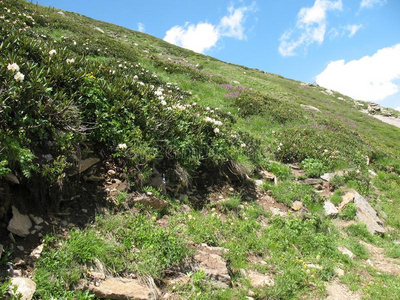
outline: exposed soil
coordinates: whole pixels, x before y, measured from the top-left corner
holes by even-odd
[[[326,288],[328,295],[327,300],[361,300],[362,296],[359,292],[353,292],[348,289],[346,285],[340,283],[338,279],[334,281],[329,283],[326,287]]]
[[[390,274],[396,276],[400,276],[400,260],[387,257],[384,253],[384,249],[371,244],[360,241],[360,243],[368,249],[371,258],[370,258],[369,262],[372,267],[379,271]]]

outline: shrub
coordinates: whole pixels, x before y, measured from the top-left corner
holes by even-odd
[[[308,158],[304,160],[303,160],[301,164],[305,171],[306,176],[311,177],[318,177],[325,173],[326,169],[326,168],[322,161],[318,159]]]
[[[313,202],[317,201],[317,196],[314,191],[312,187],[308,185],[300,184],[290,181],[281,181],[276,185],[270,185],[266,187],[271,190],[271,195],[279,202],[283,203],[289,206],[291,206],[294,201],[300,201],[305,198],[309,199],[309,202]]]
[[[342,211],[340,212],[339,217],[345,220],[352,220],[355,218],[357,211],[357,206],[353,203],[348,203]]]

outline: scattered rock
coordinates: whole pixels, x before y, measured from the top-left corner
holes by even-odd
[[[377,270],[386,273],[396,276],[400,276],[400,261],[397,259],[386,257],[384,248],[378,247],[374,245],[367,243],[363,241],[359,241],[363,246],[367,248],[371,260],[367,260],[368,265],[369,264]]]
[[[373,234],[383,234],[387,231],[382,227],[382,222],[378,217],[376,212],[364,197],[362,197],[359,193],[355,192],[354,202],[357,207],[356,219],[361,222],[365,223],[369,232]]]
[[[328,182],[335,176],[335,173],[326,173],[322,175],[319,177],[325,181],[329,181]]]
[[[309,83],[308,86],[313,87],[319,87],[319,85],[315,82],[313,83]]]
[[[110,176],[115,176],[116,175],[116,171],[111,169],[107,171],[107,174]]]
[[[15,206],[12,206],[13,218],[11,219],[7,228],[10,232],[17,235],[21,237],[26,237],[30,233],[29,229],[33,226],[32,225],[31,221],[27,215],[20,214],[18,210]]]
[[[44,244],[42,244],[38,246],[34,249],[32,251],[30,254],[30,257],[34,259],[36,259],[40,258],[41,252],[42,254]]]
[[[61,11],[59,11],[56,13],[62,16],[65,16],[65,13]]]
[[[14,184],[20,184],[20,182],[16,176],[14,174],[10,173],[5,175],[4,175],[1,177],[8,181]]]
[[[36,225],[41,225],[39,224],[43,223],[43,219],[41,217],[37,217],[32,214],[29,214],[29,216],[31,219],[35,224]]]
[[[342,198],[343,199],[341,203],[340,202],[338,209],[340,213],[343,209],[344,209],[347,204],[354,201],[355,195],[354,191],[350,191],[346,193]]]
[[[333,91],[329,89],[326,89],[325,91],[327,94],[332,96],[333,95]]]
[[[375,113],[381,112],[382,108],[379,104],[373,103],[369,103],[368,108],[368,113],[373,114],[377,114]]]
[[[34,226],[35,230],[39,231],[44,227],[42,226],[36,225]]]
[[[354,255],[350,250],[343,246],[339,246],[338,249],[341,253],[348,256],[352,259],[354,258]]]
[[[268,275],[263,274],[253,271],[249,271],[247,275],[248,279],[249,278],[251,286],[255,288],[265,286],[272,286],[274,285],[274,281],[272,277]]]
[[[319,109],[313,106],[309,105],[300,104],[302,108],[303,107],[305,110],[312,111],[321,112]]]
[[[98,286],[92,283],[89,286],[89,290],[94,293],[96,297],[104,299],[129,299],[144,300],[151,299],[152,293],[150,289],[146,286],[142,284],[137,280],[133,279],[121,278],[117,278],[111,277],[99,282]]]
[[[264,184],[264,181],[259,179],[254,181],[256,187],[259,188]]]
[[[155,209],[162,209],[168,206],[168,202],[163,199],[160,198],[153,195],[150,196],[146,195],[141,195],[143,196],[135,197],[133,198],[133,202],[136,203],[140,203],[144,205],[149,206]]]
[[[272,173],[265,170],[262,170],[260,173],[260,174],[264,179],[275,183],[273,184],[276,185],[278,184],[277,177]]]
[[[269,208],[273,216],[278,215],[282,217],[287,215],[287,213],[281,210],[277,207],[270,206],[272,207]]]
[[[300,201],[296,201],[292,204],[291,208],[296,211],[298,211],[302,209],[303,205],[304,204]]]
[[[331,201],[325,201],[324,204],[325,215],[328,216],[332,216],[337,215],[339,211],[338,210],[335,206]]]
[[[20,296],[22,297],[17,299],[26,300],[31,300],[36,290],[36,283],[30,279],[29,278],[19,277],[15,277],[11,279],[11,284],[9,290],[10,294],[14,295],[15,296],[22,295]],[[13,291],[15,286],[17,286],[17,289],[15,295]]]
[[[218,247],[210,247],[204,244],[203,244],[201,248],[199,249],[197,254],[194,258],[198,263],[197,270],[203,270],[207,276],[211,279],[214,285],[223,288],[228,288],[231,283],[231,278],[230,278],[226,263],[222,257],[222,248]]]

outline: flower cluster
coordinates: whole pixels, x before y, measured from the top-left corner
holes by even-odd
[[[16,81],[17,82],[22,82],[24,80],[25,76],[25,75],[20,72],[19,73],[20,68],[17,63],[7,64],[7,69],[11,71],[13,73],[15,73],[14,78]]]

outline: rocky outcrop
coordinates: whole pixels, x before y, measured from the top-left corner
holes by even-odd
[[[21,214],[15,206],[12,206],[13,218],[11,219],[7,228],[10,232],[21,237],[26,237],[31,232],[28,230],[32,227],[32,223],[29,217],[26,215]]]
[[[89,290],[97,297],[103,299],[110,299],[123,300],[128,299],[143,300],[147,300],[152,298],[152,293],[150,289],[146,286],[140,283],[138,280],[134,279],[120,278],[112,277],[99,282],[98,284],[89,284]]]
[[[301,104],[301,108],[302,106],[305,110],[312,111],[321,112],[318,108],[314,107],[315,106]]]
[[[246,274],[250,282],[250,285],[255,288],[266,286],[273,286],[274,284],[274,280],[272,277],[272,276],[259,273],[251,270],[252,271],[248,271],[247,274]]]
[[[212,284],[218,287],[224,288],[228,288],[231,284],[231,280],[226,263],[223,259],[221,255],[223,249],[219,247],[212,247],[202,244],[197,253],[194,257],[198,264],[195,268],[197,270],[203,270],[207,277],[212,280]]]
[[[88,158],[79,162],[79,170],[71,173],[69,176],[72,176],[85,171],[91,167],[101,161],[100,160],[99,158]]]
[[[387,231],[383,227],[383,222],[378,218],[377,213],[372,207],[367,200],[358,193],[354,192],[355,196],[354,198],[354,202],[357,207],[357,212],[356,216],[357,220],[361,222],[366,224],[368,231],[373,234],[383,234]]]
[[[325,201],[324,204],[325,215],[328,216],[334,216],[338,214],[338,210],[335,206],[331,201]]]
[[[381,112],[382,109],[380,105],[375,103],[369,103],[368,108],[368,113],[373,114],[377,114],[375,113]]]
[[[29,278],[19,277],[15,277],[11,279],[11,284],[9,288],[9,293],[17,297],[16,300],[17,299],[26,300],[31,300],[36,290],[36,283],[30,279]],[[17,287],[17,289],[15,293],[14,292],[14,288]],[[20,298],[18,298],[18,297],[20,294]]]

